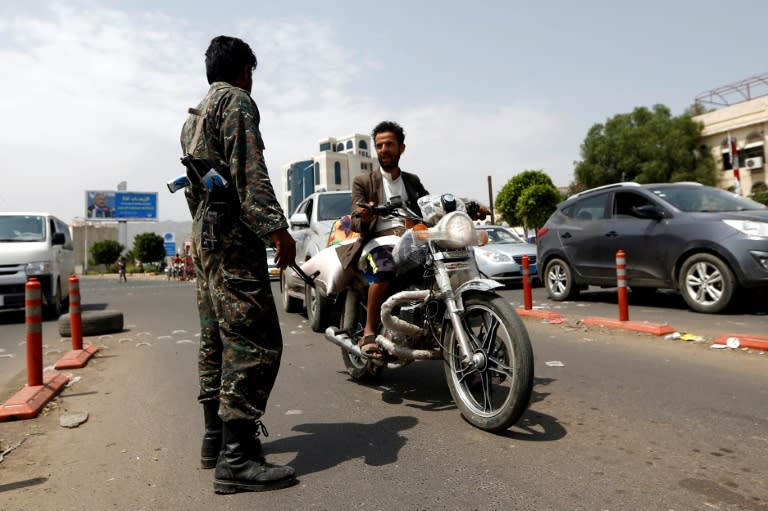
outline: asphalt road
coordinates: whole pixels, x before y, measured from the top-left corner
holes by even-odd
[[[525,319],[534,346],[536,377],[533,402],[520,423],[501,436],[484,433],[465,423],[450,399],[440,363],[424,362],[384,374],[376,384],[360,385],[347,377],[337,348],[309,330],[302,315],[280,313],[286,348],[283,363],[265,421],[271,433],[265,444],[270,461],[295,465],[301,484],[278,492],[218,496],[212,493],[212,472],[197,468],[203,414],[196,400],[196,319],[193,287],[189,282],[82,280],[83,302],[89,307],[109,307],[125,312],[125,333],[86,340],[103,348],[86,368],[71,371],[78,378],[38,419],[0,423],[0,453],[20,440],[26,440],[0,463],[0,511],[110,509],[122,510],[299,509],[516,509],[549,510],[657,509],[664,510],[768,510],[768,361],[767,355],[737,350],[712,350],[707,343],[683,343],[637,334],[584,328],[569,321],[558,326]],[[18,358],[0,358],[2,400],[12,395],[25,376],[9,369]],[[14,350],[22,326],[7,320],[0,330],[0,346]],[[76,411],[89,411],[89,420],[74,430],[58,427],[59,416]],[[46,365],[58,359],[59,337],[47,335],[55,322],[45,324]]]

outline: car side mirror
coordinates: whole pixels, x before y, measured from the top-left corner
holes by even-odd
[[[290,223],[292,228],[301,227],[309,227],[309,219],[305,213],[294,213],[290,218]]]
[[[631,209],[634,215],[640,218],[659,220],[663,219],[665,215],[661,209],[654,205],[650,204],[640,206],[636,206]]]
[[[64,245],[66,241],[66,239],[64,233],[60,232],[54,232],[52,238],[52,245]]]

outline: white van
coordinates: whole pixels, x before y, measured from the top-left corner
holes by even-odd
[[[48,213],[0,212],[0,309],[23,309],[25,305],[25,285],[28,279],[34,277],[41,283],[43,310],[46,319],[55,319],[65,310],[68,302],[69,278],[74,272],[74,247],[69,227],[66,223]]]

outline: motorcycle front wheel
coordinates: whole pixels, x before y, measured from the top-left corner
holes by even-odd
[[[518,421],[527,408],[531,397],[533,382],[533,353],[527,331],[519,317],[508,303],[498,295],[484,293],[465,296],[462,324],[473,350],[472,354],[479,364],[466,364],[463,360],[457,337],[452,324],[448,322],[444,338],[445,372],[450,392],[463,418],[476,427],[491,432],[503,431]]]

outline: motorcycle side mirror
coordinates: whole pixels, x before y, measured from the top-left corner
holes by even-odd
[[[441,196],[441,204],[446,214],[457,210],[456,197],[452,194],[445,194]]]
[[[387,203],[388,206],[396,208],[402,208],[403,206],[403,202],[401,197],[399,196],[392,196],[388,202]]]

